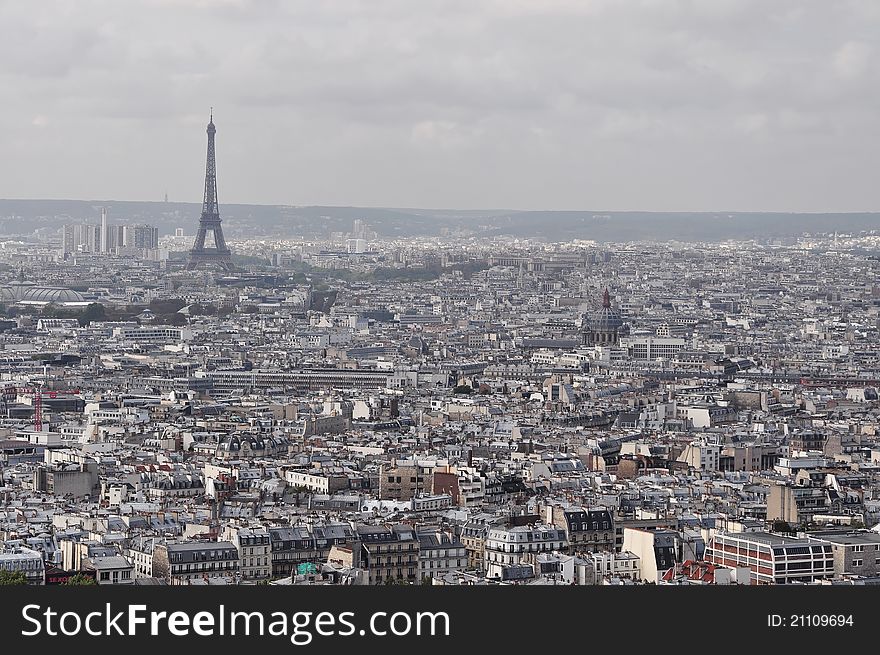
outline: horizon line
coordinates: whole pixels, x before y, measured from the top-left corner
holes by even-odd
[[[723,209],[684,210],[656,209],[592,209],[588,208],[574,209],[536,209],[445,207],[414,207],[386,205],[263,203],[255,202],[227,202],[219,205],[234,206],[309,208],[369,209],[376,210],[441,212],[465,211],[470,212],[523,213],[539,212],[558,213],[628,214],[635,213],[676,214],[775,214],[808,215],[835,214],[845,215],[854,214],[880,214],[880,209],[874,210],[745,210]],[[0,198],[0,202],[59,202],[92,203],[130,203],[192,205],[201,205],[203,201],[90,199],[59,197],[61,198]]]

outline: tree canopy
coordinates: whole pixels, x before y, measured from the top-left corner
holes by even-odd
[[[16,571],[0,570],[0,585],[27,585],[27,580],[23,571]]]

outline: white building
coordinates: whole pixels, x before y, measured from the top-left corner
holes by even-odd
[[[532,526],[502,527],[493,527],[489,529],[486,539],[484,554],[488,578],[503,578],[503,567],[521,563],[534,563],[537,554],[558,551],[565,551],[568,547],[568,541],[565,530],[550,525],[539,524]]]
[[[424,495],[413,497],[411,501],[412,511],[416,512],[429,511],[438,511],[448,509],[452,507],[452,497],[447,494],[437,494],[433,495]]]
[[[626,349],[631,359],[642,360],[671,359],[686,347],[687,342],[684,338],[648,336],[634,336],[621,338],[621,347]]]
[[[722,446],[715,443],[711,443],[704,439],[700,439],[691,442],[679,456],[676,461],[687,463],[690,467],[703,472],[711,472],[718,471]]]
[[[604,577],[625,578],[637,580],[641,580],[640,558],[632,552],[624,550],[619,553],[604,551],[582,555],[592,565],[595,578],[597,581]]]
[[[181,328],[170,326],[141,326],[139,327],[118,327],[113,329],[113,336],[124,341],[136,343],[170,344],[190,341],[193,335],[192,330],[185,328]]]
[[[0,570],[5,570],[11,572],[21,571],[27,579],[28,584],[35,585],[43,585],[45,582],[45,567],[42,555],[39,551],[28,548],[24,546],[17,546],[0,553]]]

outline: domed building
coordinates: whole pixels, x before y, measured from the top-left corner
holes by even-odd
[[[0,303],[16,303],[38,305],[56,304],[61,305],[77,305],[87,303],[87,299],[80,293],[71,289],[63,287],[37,285],[32,282],[26,281],[22,271],[19,275],[18,279],[0,287]]]
[[[60,287],[51,287],[35,286],[26,292],[21,301],[22,303],[39,304],[47,304],[51,303],[64,305],[77,304],[86,302],[85,297],[80,293],[71,289]]]
[[[609,292],[606,287],[603,295],[602,306],[598,311],[590,313],[584,317],[583,328],[583,344],[589,346],[619,346],[619,339],[624,323],[620,313],[612,307]]]

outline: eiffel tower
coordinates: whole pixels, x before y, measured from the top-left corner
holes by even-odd
[[[193,247],[190,252],[187,267],[190,271],[203,265],[219,267],[227,271],[235,270],[232,260],[231,252],[226,244],[222,230],[219,212],[217,194],[215,150],[215,136],[216,130],[213,120],[213,111],[207,129],[208,140],[205,184],[203,204],[198,231]],[[205,242],[208,231],[212,232],[214,247],[206,247]]]

